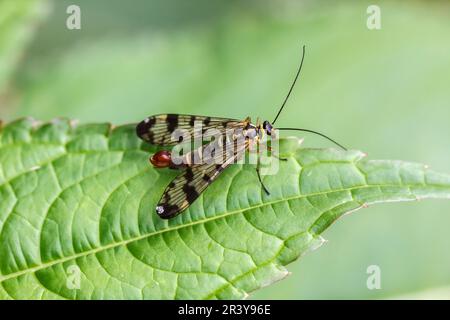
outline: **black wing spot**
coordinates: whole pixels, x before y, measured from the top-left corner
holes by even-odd
[[[155,209],[156,209],[156,212],[160,218],[165,219],[169,219],[177,215],[180,210],[180,208],[176,205],[162,204],[158,204]]]
[[[183,191],[185,192],[186,196],[186,200],[187,200],[189,204],[191,204],[196,200],[199,195],[199,194],[194,187],[188,184],[187,184],[183,186]]]
[[[154,118],[150,118],[150,120],[145,120],[139,123],[136,127],[136,133],[139,137],[143,138],[147,136],[151,127],[153,126],[154,122]],[[150,121],[153,120],[153,122]]]
[[[178,115],[172,114],[168,114],[166,120],[167,125],[167,129],[171,134],[178,126]]]
[[[187,168],[189,169],[186,169],[186,172],[185,177],[188,182],[192,181],[194,177],[193,170],[191,168]]]
[[[190,118],[189,125],[192,127],[194,127],[195,122],[196,118],[195,116],[191,116]]]
[[[210,117],[206,117],[203,122],[204,125],[207,126],[208,126],[211,120],[211,118]]]
[[[211,179],[211,178],[208,174],[204,174],[202,178],[203,180],[209,183]]]

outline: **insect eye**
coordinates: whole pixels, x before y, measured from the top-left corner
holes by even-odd
[[[263,129],[265,130],[268,135],[271,135],[272,126],[268,121],[264,121],[263,125]]]

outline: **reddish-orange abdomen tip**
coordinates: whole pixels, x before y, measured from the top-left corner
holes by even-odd
[[[150,158],[150,161],[154,167],[159,168],[165,168],[170,166],[172,162],[171,156],[171,152],[166,150],[162,150],[157,152]]]

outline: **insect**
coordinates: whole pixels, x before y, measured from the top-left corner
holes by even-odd
[[[239,161],[249,149],[263,139],[265,135],[271,136],[275,130],[273,126],[281,113],[293,89],[301,71],[305,55],[305,46],[303,46],[301,61],[294,79],[286,96],[273,121],[265,121],[252,124],[249,117],[243,120],[204,116],[173,114],[161,114],[148,117],[137,125],[136,130],[138,136],[145,141],[154,145],[167,147],[179,144],[183,139],[174,139],[174,131],[182,130],[192,137],[202,139],[207,138],[206,129],[213,129],[222,135],[213,142],[204,143],[192,151],[182,155],[178,161],[174,161],[172,152],[167,150],[158,151],[149,160],[155,168],[169,168],[182,171],[166,188],[156,208],[156,213],[163,219],[173,218],[190,206],[209,185],[230,165]],[[308,132],[319,135],[329,140],[345,150],[343,146],[327,136],[316,131],[299,128],[277,128],[277,130],[292,130]],[[231,152],[210,153],[209,161],[194,161],[206,153],[210,149],[216,150],[218,146],[224,150],[228,148]],[[262,181],[258,164],[256,170],[259,181],[266,194],[270,194]],[[203,129],[195,131],[195,124],[201,124]],[[230,131],[235,133],[229,135]]]

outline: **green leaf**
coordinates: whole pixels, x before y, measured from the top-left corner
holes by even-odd
[[[277,175],[263,177],[272,194],[267,197],[259,186],[254,167],[235,165],[226,170],[186,212],[169,221],[158,218],[153,211],[164,187],[178,173],[170,170],[156,170],[149,165],[148,158],[153,149],[142,143],[135,135],[132,124],[113,128],[110,124],[75,125],[65,119],[41,124],[28,118],[5,125],[0,134],[0,298],[25,299],[166,299],[243,298],[250,292],[288,276],[284,266],[323,243],[321,233],[342,215],[376,202],[403,201],[427,198],[450,198],[450,176],[436,173],[419,164],[396,161],[366,161],[362,152],[313,149],[300,149],[298,139],[282,140],[282,150],[290,159],[281,163]],[[71,286],[75,269],[81,273],[79,288]]]

